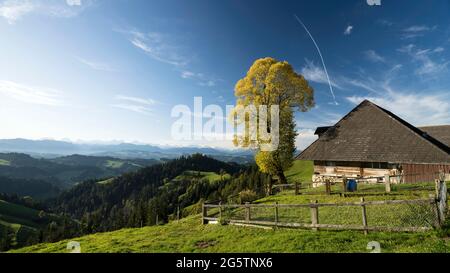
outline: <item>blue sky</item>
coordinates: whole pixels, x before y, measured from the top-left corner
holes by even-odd
[[[312,142],[314,127],[333,124],[365,98],[391,110],[415,125],[450,124],[450,80],[449,73],[450,51],[450,2],[445,0],[424,1],[382,0],[380,6],[369,6],[365,0],[341,1],[272,1],[250,0],[217,1],[82,0],[0,0],[0,138],[62,139],[97,142],[125,141],[156,144],[231,147],[230,142],[208,141],[177,142],[171,139],[171,126],[176,119],[171,117],[171,109],[178,104],[193,105],[195,96],[202,96],[205,104],[234,105],[234,86],[256,59],[268,56],[287,61],[310,81],[315,90],[316,107],[308,113],[299,113],[296,118],[300,134],[297,143],[300,149]],[[325,67],[312,40],[295,16],[303,22],[320,48]],[[325,66],[331,81],[331,89],[326,76]]]

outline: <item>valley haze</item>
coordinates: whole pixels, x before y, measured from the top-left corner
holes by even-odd
[[[17,138],[19,139],[0,139],[0,152],[7,153],[24,153],[29,154],[35,157],[51,158],[76,154],[94,156],[109,156],[122,159],[142,158],[143,159],[158,159],[165,158],[167,159],[176,158],[182,155],[187,155],[196,153],[200,153],[215,156],[225,156],[227,158],[240,158],[239,162],[247,160],[252,161],[253,155],[252,151],[240,149],[218,149],[210,147],[186,147],[164,146],[151,145],[141,144],[123,143],[116,144],[78,143],[66,141],[50,140],[32,140]]]

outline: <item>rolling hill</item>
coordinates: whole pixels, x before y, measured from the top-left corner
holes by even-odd
[[[64,219],[56,215],[43,212],[44,211],[18,204],[0,199],[0,249],[15,248],[22,247],[30,244],[39,242],[42,232],[47,228],[50,223],[55,223],[55,225],[61,225]]]
[[[16,193],[20,195],[29,195],[38,198],[53,196],[58,193],[58,189],[67,189],[80,182],[85,180],[116,176],[127,172],[131,172],[160,162],[158,160],[146,159],[120,159],[109,157],[97,157],[78,155],[74,155],[49,159],[31,157],[31,155],[15,153],[0,153],[0,193]],[[45,197],[41,192],[48,192]]]
[[[12,195],[27,196],[42,200],[48,198],[54,197],[58,195],[61,191],[61,189],[54,185],[46,181],[38,179],[16,178],[12,178],[4,177],[0,176],[0,193]]]

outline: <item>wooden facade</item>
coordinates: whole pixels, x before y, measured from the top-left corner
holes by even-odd
[[[386,175],[388,171],[392,169],[396,169],[397,165],[393,164],[386,163],[366,162],[342,162],[320,161],[314,161],[314,172],[321,174],[334,174],[340,176],[345,175],[351,177],[359,177],[382,176]]]
[[[394,176],[401,174],[398,170],[398,164],[381,163],[373,162],[340,162],[314,161],[314,169],[313,182],[321,184],[326,180],[329,180],[335,182],[340,182],[344,177],[347,178],[363,179],[368,182],[371,183],[383,182],[386,175]],[[395,183],[397,179],[393,179],[393,183]]]
[[[384,182],[386,175],[390,175],[392,183],[408,183],[431,182],[438,178],[439,173],[443,172],[447,175],[447,179],[450,179],[450,165],[438,164],[394,164],[386,163],[364,162],[336,162],[314,161],[314,169],[313,182],[322,184],[326,180],[330,180],[336,182],[340,182],[344,177],[349,178],[362,179],[370,183]]]
[[[450,165],[438,164],[402,164],[401,167],[403,175],[403,182],[408,183],[421,182],[428,181],[432,181],[437,178],[437,175],[441,172],[445,173],[449,178],[450,170]]]

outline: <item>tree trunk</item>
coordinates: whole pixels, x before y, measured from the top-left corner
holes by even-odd
[[[271,175],[269,183],[267,187],[267,195],[270,196],[272,195],[272,188],[274,183],[273,180],[272,176]]]
[[[287,180],[284,174],[283,170],[279,171],[278,171],[277,175],[279,179],[280,184],[287,184]]]

